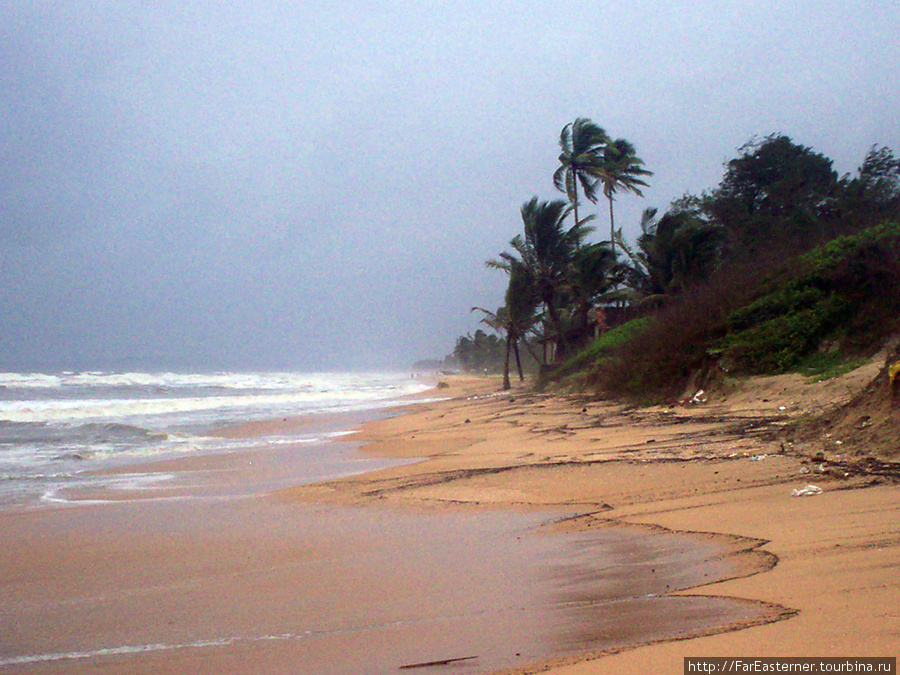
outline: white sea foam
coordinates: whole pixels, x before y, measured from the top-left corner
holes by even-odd
[[[216,411],[224,414],[245,412],[272,413],[276,414],[365,408],[374,403],[426,390],[427,386],[421,382],[389,375],[258,373],[179,374],[169,373],[86,373],[63,375],[0,373],[0,387],[5,387],[6,395],[0,403],[0,422],[52,423],[190,414]]]
[[[131,655],[152,652],[229,646],[244,639],[239,638],[220,638],[222,639],[205,640],[176,644],[155,643],[139,645],[129,645],[91,650],[27,655],[4,659],[0,658],[0,666],[13,666],[58,661],[76,660],[112,656]]]
[[[428,384],[404,375],[385,373],[321,373],[253,372],[242,373],[96,372],[25,373],[0,373],[0,503],[27,494],[46,503],[54,498],[50,488],[55,475],[66,485],[83,484],[90,469],[163,456],[180,456],[250,450],[260,446],[315,443],[323,438],[323,434],[296,433],[277,437],[230,439],[207,433],[210,429],[244,422],[310,413],[372,410],[397,404],[402,396],[426,390]]]
[[[73,373],[20,373],[0,372],[0,387],[27,389],[87,388],[106,387],[175,388],[216,388],[242,390],[298,390],[321,391],[364,389],[376,390],[395,389],[423,389],[422,383],[394,373],[306,373],[280,372],[215,372],[211,373],[137,372],[104,372],[97,371]]]
[[[352,409],[366,406],[360,405],[386,398],[382,392],[338,392],[307,392],[221,396],[131,399],[37,400],[6,402],[0,405],[0,420],[11,422],[65,422],[112,419],[204,412],[208,411],[235,412],[253,410],[278,414],[286,412],[320,411],[328,409]]]
[[[78,651],[47,653],[4,658],[0,657],[0,666],[14,666],[59,661],[65,661],[139,654],[153,652],[227,647],[244,643],[279,642],[301,640],[336,634],[358,633],[376,630],[387,627],[403,625],[409,622],[401,619],[382,623],[365,624],[332,630],[310,630],[251,636],[231,636],[178,643],[153,643],[133,645],[126,645]]]

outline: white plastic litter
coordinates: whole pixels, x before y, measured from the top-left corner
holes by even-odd
[[[766,454],[761,454],[757,455],[751,456],[750,460],[753,461],[762,461],[766,459],[768,455]]]
[[[821,494],[823,492],[821,488],[815,485],[809,484],[802,488],[792,490],[792,494],[791,496],[795,497],[812,496]]]

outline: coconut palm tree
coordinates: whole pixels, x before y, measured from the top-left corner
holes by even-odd
[[[503,390],[509,390],[511,387],[509,375],[509,365],[511,348],[511,344],[514,339],[514,333],[510,326],[508,313],[505,306],[499,308],[494,312],[477,306],[472,308],[471,311],[481,311],[484,315],[480,322],[487,325],[500,334],[506,334],[505,345],[505,356],[503,374]]]
[[[505,295],[505,305],[509,320],[509,325],[514,333],[514,339],[512,345],[516,361],[520,381],[524,379],[518,346],[520,340],[537,363],[540,359],[527,338],[529,332],[533,331],[539,320],[539,307],[541,303],[535,292],[535,286],[534,281],[527,269],[517,266],[511,270],[509,281]]]
[[[561,152],[559,156],[560,165],[553,177],[555,187],[566,194],[573,207],[575,222],[579,222],[578,215],[578,186],[580,182],[585,198],[596,204],[597,173],[602,164],[604,149],[609,140],[605,131],[587,118],[578,118],[573,122],[565,125],[561,131],[559,141]]]
[[[715,269],[719,259],[723,235],[720,227],[701,218],[699,214],[693,211],[673,208],[657,220],[657,209],[649,208],[644,211],[641,220],[642,233],[637,240],[637,251],[630,250],[621,238],[621,230],[617,232],[617,239],[631,261],[628,284],[636,296],[634,300],[640,304],[663,303],[665,299],[709,278]]]
[[[568,342],[562,326],[559,301],[566,288],[574,256],[590,229],[584,222],[578,222],[570,228],[566,228],[565,221],[573,207],[560,200],[541,202],[535,197],[522,205],[521,212],[524,228],[524,235],[516,235],[510,242],[511,251],[503,251],[497,260],[490,260],[485,264],[489,267],[505,270],[512,278],[516,274],[521,274],[523,279],[530,279],[531,292],[544,306],[554,332],[564,351],[568,351]]]
[[[590,310],[599,304],[607,304],[611,301],[618,299],[615,290],[626,277],[627,267],[619,263],[609,241],[585,245],[577,251],[569,274],[569,287],[576,324],[582,339],[589,338],[592,333],[589,323]]]
[[[519,341],[523,340],[526,347],[536,361],[541,362],[527,340],[527,335],[538,320],[537,312],[539,301],[535,296],[533,281],[525,268],[515,263],[509,269],[509,282],[505,295],[505,304],[494,312],[478,307],[473,307],[472,311],[480,311],[485,315],[481,322],[506,335],[506,349],[503,376],[503,390],[511,389],[509,374],[510,356],[515,355],[517,371],[520,382],[524,380],[524,376],[519,349]]]
[[[610,226],[610,241],[615,251],[615,234],[613,200],[615,194],[619,191],[631,192],[639,196],[644,196],[640,189],[649,185],[641,177],[652,175],[652,172],[643,168],[644,162],[636,154],[634,146],[625,139],[617,139],[607,143],[604,147],[602,159],[598,166],[593,169],[593,174],[602,185],[603,194],[607,197],[609,204]]]

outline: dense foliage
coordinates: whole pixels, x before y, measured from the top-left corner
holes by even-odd
[[[637,241],[631,246],[614,227],[612,200],[617,191],[639,194],[648,172],[629,141],[611,139],[587,118],[579,118],[560,132],[560,166],[552,180],[569,200],[544,202],[535,197],[522,206],[523,231],[488,265],[508,274],[509,283],[502,308],[485,313],[485,322],[506,339],[495,338],[490,358],[501,365],[508,388],[511,353],[522,377],[518,346],[523,344],[546,378],[563,378],[597,390],[641,400],[656,400],[677,394],[690,378],[711,377],[713,372],[774,373],[797,367],[822,350],[849,355],[866,352],[900,325],[900,163],[888,148],[872,147],[855,175],[838,176],[829,159],[779,133],[749,142],[726,165],[722,182],[708,193],[680,198],[660,217],[655,209],[646,209]],[[610,240],[590,243],[592,215],[578,219],[579,195],[594,203],[601,192],[610,202]],[[467,360],[483,369],[483,362],[471,357]]]
[[[463,370],[470,371],[492,372],[502,358],[504,349],[503,343],[497,336],[488,334],[479,329],[474,334],[459,337],[453,352],[453,357]]]
[[[722,355],[741,369],[756,372],[781,372],[794,366],[826,340],[840,340],[852,346],[864,347],[893,330],[900,329],[900,224],[891,222],[863,230],[860,234],[841,237],[796,258],[789,269],[775,273],[758,285],[754,299],[728,316],[727,335],[718,342]]]

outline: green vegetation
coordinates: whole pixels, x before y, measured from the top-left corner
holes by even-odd
[[[859,234],[841,237],[796,258],[791,269],[774,274],[758,286],[758,297],[731,314],[728,321],[728,333],[716,346],[742,370],[759,373],[783,372],[797,365],[827,339],[839,339],[864,347],[890,330],[900,328],[900,226],[895,222],[866,229]]]
[[[471,336],[462,336],[458,338],[452,356],[456,363],[464,370],[472,372],[495,372],[503,352],[503,342],[494,335],[490,335],[479,329]]]
[[[570,375],[582,373],[591,368],[597,369],[609,365],[610,360],[616,357],[631,339],[650,328],[652,319],[645,317],[631,320],[617,327],[607,330],[594,340],[586,347],[553,371],[554,378],[565,378]]]
[[[838,177],[829,159],[779,133],[749,142],[725,166],[723,181],[708,193],[680,198],[659,218],[655,209],[645,209],[640,235],[632,247],[614,227],[612,200],[617,191],[639,194],[648,172],[629,141],[612,139],[588,118],[578,118],[560,133],[560,165],[552,180],[569,201],[541,202],[536,196],[522,206],[523,231],[487,266],[506,272],[509,282],[504,305],[495,312],[484,310],[485,322],[507,339],[496,338],[495,352],[508,388],[511,353],[522,378],[519,345],[523,344],[544,378],[643,403],[664,400],[681,394],[688,381],[712,380],[724,373],[767,374],[797,370],[820,377],[837,372],[879,346],[900,324],[900,163],[889,149],[872,147],[855,176]],[[594,204],[600,190],[610,202],[610,241],[590,242],[592,215],[578,220],[579,192]]]
[[[849,357],[838,350],[832,351],[819,351],[812,353],[802,360],[794,369],[815,381],[825,381],[845,374],[864,364],[866,359]]]

